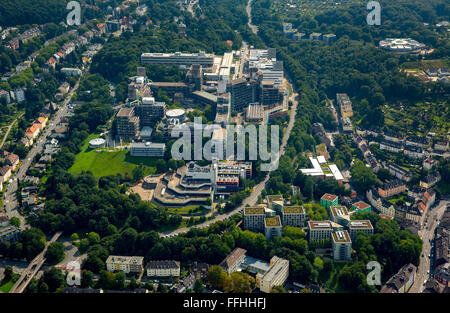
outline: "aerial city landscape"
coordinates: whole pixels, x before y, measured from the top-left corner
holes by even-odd
[[[326,0],[38,0],[1,0],[0,11],[0,294],[83,293],[107,293],[186,294],[187,307],[201,307],[194,295],[238,293],[261,297],[273,293],[295,294],[344,293],[450,293],[450,2],[443,0],[330,1]],[[375,24],[370,14],[380,17]]]

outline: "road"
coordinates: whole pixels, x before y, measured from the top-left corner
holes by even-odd
[[[37,139],[25,159],[21,160],[20,166],[16,173],[9,182],[5,190],[4,199],[4,208],[6,208],[6,212],[9,217],[18,217],[21,221],[21,228],[25,229],[27,224],[25,218],[18,212],[19,204],[16,195],[17,187],[18,189],[17,178],[22,179],[28,170],[35,156],[42,151],[47,140],[47,138],[61,121],[61,118],[68,112],[68,104],[72,96],[79,86],[79,82],[77,82],[73,89],[66,98],[62,105],[55,114],[54,119],[48,121],[48,125]]]
[[[431,248],[430,240],[434,239],[434,232],[439,223],[439,220],[443,215],[449,202],[444,200],[439,202],[439,204],[426,214],[426,218],[428,218],[428,223],[424,223],[424,228],[419,231],[419,235],[423,241],[422,252],[424,257],[420,256],[420,263],[417,269],[416,276],[413,286],[410,288],[409,293],[421,293],[424,288],[424,280],[429,280],[429,273],[426,273],[430,270],[430,258],[427,256],[430,254]],[[428,226],[428,230],[427,230],[425,226]]]
[[[32,279],[36,274],[45,262],[46,258],[45,259],[45,254],[49,245],[57,240],[62,233],[63,232],[57,232],[46,245],[42,252],[37,255],[22,274],[20,278],[19,278],[11,289],[9,293],[22,293],[26,288]]]
[[[249,0],[247,4],[246,10],[248,17],[248,25],[251,29],[254,34],[257,34],[258,31],[258,27],[252,24],[251,8],[252,2],[254,0]]]

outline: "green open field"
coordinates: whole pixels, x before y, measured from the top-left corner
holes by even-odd
[[[101,151],[92,150],[87,146],[90,140],[99,136],[95,134],[91,134],[86,140],[83,145],[82,150],[76,157],[73,165],[68,171],[73,174],[78,174],[84,171],[90,171],[94,176],[98,177],[112,175],[119,173],[123,175],[127,173],[131,175],[134,168],[141,164],[143,164],[145,168],[145,174],[148,175],[155,173],[155,169],[154,165],[157,159],[158,158],[142,157],[133,157],[129,155],[128,150],[118,150],[111,152],[104,149]]]
[[[181,215],[188,215],[190,210],[192,209],[193,211],[201,206],[195,205],[189,205],[191,206],[181,207],[173,207],[167,208],[168,212],[173,213],[177,213]],[[196,212],[193,212],[193,214],[204,213],[206,213],[210,210],[204,209],[206,210],[200,210]]]

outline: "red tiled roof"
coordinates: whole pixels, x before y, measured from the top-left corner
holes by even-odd
[[[352,205],[361,210],[368,208],[366,207],[370,207],[370,205],[362,201],[360,201],[355,203]]]
[[[338,196],[334,195],[326,193],[327,194],[324,194],[321,198],[321,199],[329,201],[334,201],[337,197]]]
[[[35,133],[35,131],[39,129],[40,125],[35,123],[31,126],[30,126],[26,132],[27,133],[31,134]]]

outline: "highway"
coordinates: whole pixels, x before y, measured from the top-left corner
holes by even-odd
[[[46,258],[45,259],[45,254],[49,245],[57,240],[63,232],[57,232],[46,245],[42,252],[37,255],[22,274],[20,278],[19,278],[11,289],[9,293],[22,293],[26,288],[32,279],[40,269],[45,262]]]
[[[449,202],[444,200],[435,207],[430,211],[427,211],[426,216],[428,222],[424,224],[424,228],[419,231],[418,233],[422,240],[423,240],[422,253],[420,257],[420,263],[417,269],[415,280],[413,286],[410,288],[409,293],[421,293],[424,288],[424,281],[429,279],[430,263],[430,258],[427,256],[430,255],[431,250],[431,246],[430,241],[434,238],[434,234],[435,230],[439,223],[439,220],[443,215]],[[428,226],[428,229],[425,227]]]

